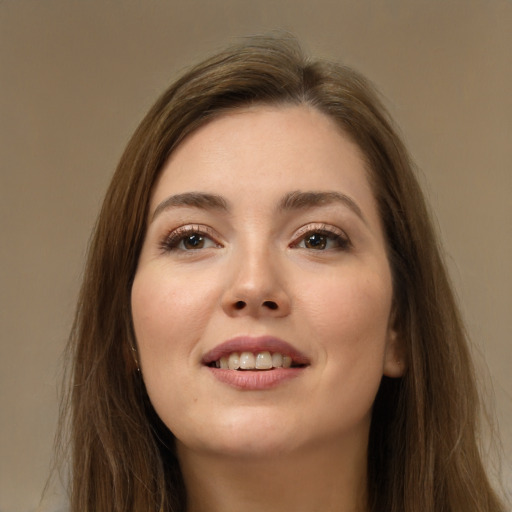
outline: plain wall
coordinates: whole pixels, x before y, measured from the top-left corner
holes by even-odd
[[[512,491],[510,463],[512,451],[512,309],[512,168],[512,2],[508,0],[372,0],[260,0],[255,2],[229,0],[147,1],[0,0],[0,220],[1,224],[0,273],[1,366],[0,379],[0,511],[22,512],[35,510],[48,472],[57,417],[57,383],[61,375],[60,358],[72,319],[88,238],[110,176],[128,139],[147,109],[180,69],[241,36],[283,28],[296,34],[310,53],[354,66],[377,83],[418,165],[420,177],[436,215],[452,275],[471,336],[477,348],[479,367],[487,364],[492,377],[506,460],[504,470],[507,488]]]

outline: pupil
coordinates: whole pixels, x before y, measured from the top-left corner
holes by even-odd
[[[195,249],[200,248],[203,246],[204,242],[204,238],[196,233],[185,238],[184,242],[184,246],[188,249]]]
[[[318,234],[314,234],[309,236],[306,241],[306,245],[308,248],[319,249],[324,249],[326,246],[326,237],[323,235]]]

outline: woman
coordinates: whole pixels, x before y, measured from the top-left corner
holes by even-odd
[[[361,76],[345,67],[306,60],[292,40],[257,38],[205,61],[173,84],[151,109],[131,139],[110,185],[93,237],[70,345],[73,360],[70,426],[72,454],[71,510],[164,511],[292,510],[297,511],[503,511],[489,484],[476,446],[477,396],[465,335],[423,199],[406,152],[375,92]]]

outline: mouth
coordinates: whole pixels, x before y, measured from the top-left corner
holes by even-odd
[[[291,356],[276,352],[272,353],[268,351],[260,351],[256,353],[245,351],[240,353],[235,352],[222,356],[218,359],[209,363],[207,366],[214,368],[226,369],[238,371],[249,371],[253,370],[262,371],[267,371],[279,368],[298,368],[305,367],[307,364],[302,364],[293,360]]]
[[[288,343],[278,338],[267,336],[254,338],[250,337],[237,337],[222,343],[203,356],[202,364],[213,369],[240,371],[266,372],[275,370],[304,368],[310,364],[309,359],[303,354]]]

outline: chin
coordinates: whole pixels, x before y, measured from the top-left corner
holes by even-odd
[[[266,458],[291,452],[298,448],[301,444],[293,434],[290,424],[286,425],[274,416],[267,416],[249,412],[251,413],[233,415],[230,417],[224,416],[221,421],[209,422],[207,432],[199,432],[193,433],[189,431],[183,436],[177,436],[178,440],[185,447],[200,452],[232,457]]]

